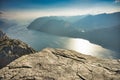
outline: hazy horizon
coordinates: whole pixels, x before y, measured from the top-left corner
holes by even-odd
[[[120,40],[119,36],[120,32],[120,9],[120,0],[1,0],[0,3],[0,28],[7,33],[11,37],[15,39],[19,39],[27,43],[32,47],[36,49],[40,50],[46,47],[69,49],[70,49],[87,54],[94,55],[98,54],[98,56],[109,57],[120,58],[119,54],[120,50],[119,48]],[[62,17],[46,17],[47,16],[64,16]],[[85,16],[87,15],[95,15],[97,16]],[[77,16],[79,15],[86,15],[84,16]],[[75,16],[73,17],[67,17],[69,16]],[[44,17],[45,18],[38,18],[40,17]],[[118,14],[114,12],[119,12]],[[98,15],[99,14],[104,14],[102,15]],[[110,14],[114,13],[116,14]],[[82,38],[83,40],[80,39]]]
[[[120,12],[120,0],[22,0],[18,1],[14,0],[3,0],[1,1],[0,2],[0,12],[3,12],[2,17],[13,19],[34,19],[38,17],[49,16],[70,16],[85,15],[89,15],[87,14],[93,15],[105,13],[109,13]]]

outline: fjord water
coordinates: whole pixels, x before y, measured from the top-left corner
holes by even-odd
[[[12,27],[10,27],[7,31],[7,35],[8,35],[13,38],[18,39],[19,39],[25,42],[35,49],[35,50],[39,51],[43,49],[44,48],[49,47],[54,48],[58,48],[67,49],[74,50],[81,53],[94,56],[104,58],[119,58],[118,53],[115,52],[104,48],[96,44],[91,43],[87,40],[79,38],[71,38],[58,36],[52,35],[46,33],[38,32],[40,31],[29,30],[25,27],[27,27],[27,25],[16,25]]]

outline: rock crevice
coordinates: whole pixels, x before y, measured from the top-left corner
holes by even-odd
[[[0,71],[0,78],[3,80],[26,80],[30,79],[35,80],[120,80],[120,76],[119,72],[120,68],[120,62],[119,64],[118,60],[110,59],[99,59],[88,55],[84,55],[80,53],[71,50],[57,49],[47,48],[39,52],[34,54],[30,54],[25,56],[23,56],[17,59],[2,69]],[[83,62],[80,61],[82,60]]]

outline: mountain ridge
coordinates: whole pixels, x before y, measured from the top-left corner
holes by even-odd
[[[119,37],[120,31],[119,27],[120,29],[120,12],[115,12],[117,13],[105,14],[91,15],[83,16],[85,17],[81,19],[81,15],[79,20],[76,16],[75,16],[77,19],[77,21],[73,23],[69,22],[67,19],[65,20],[66,17],[65,16],[62,21],[62,18],[58,17],[45,17],[45,20],[44,19],[43,21],[44,17],[40,18],[38,18],[30,24],[27,28],[33,30],[35,30],[43,32],[50,34],[61,36],[76,38],[81,38],[86,39],[93,43],[98,44],[105,48],[118,52],[120,52],[119,45],[120,38]],[[44,21],[46,20],[48,20],[48,21]],[[70,17],[69,18],[70,20]],[[41,25],[42,24],[44,25]],[[111,41],[113,42],[110,42]]]

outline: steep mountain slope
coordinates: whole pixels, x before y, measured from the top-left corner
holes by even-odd
[[[29,29],[38,30],[42,32],[45,32],[54,34],[58,35],[56,34],[58,33],[52,33],[53,31],[53,30],[50,32],[49,29],[53,28],[55,32],[56,31],[57,32],[58,31],[59,33],[59,30],[65,30],[65,32],[69,33],[74,30],[75,31],[83,32],[81,31],[83,30],[87,31],[97,29],[110,27],[120,25],[120,12],[115,12],[117,13],[106,14],[90,15],[77,16],[65,17],[46,17],[38,18],[31,23],[28,27]],[[70,21],[69,19],[74,19]],[[65,35],[67,35],[66,33]]]
[[[99,59],[88,55],[84,55],[80,53],[74,52],[76,51],[69,50],[57,49],[47,48],[43,50],[42,51],[35,54],[32,54],[23,56],[16,60],[11,63],[2,69],[0,71],[0,79],[3,80],[120,80],[120,60],[104,59]]]
[[[92,42],[97,44],[102,45],[102,46],[112,50],[120,52],[120,25],[116,26],[108,28],[98,29],[86,32],[86,34],[85,32],[83,37],[88,40]]]
[[[92,15],[90,15],[86,17],[75,22],[74,25],[79,28],[84,29],[86,32],[86,30],[90,30],[104,28],[115,26],[116,26],[120,25],[120,12],[115,12],[117,13],[106,14]]]
[[[110,27],[109,28],[105,28],[97,29],[85,32],[82,33],[78,32],[74,32],[69,35],[69,37],[79,38],[83,38],[88,40],[93,43],[98,44],[104,47],[115,51],[120,52],[120,35],[119,37],[120,33],[120,25],[116,26]]]
[[[63,35],[68,34],[71,28],[71,24],[70,23],[63,20],[58,19],[60,18],[54,17],[41,17],[43,18],[39,18],[32,22],[28,27],[28,29],[38,30],[39,31],[53,34],[59,35]]]
[[[71,19],[74,19],[74,17],[75,17],[75,23],[74,21],[70,22],[67,18],[67,17],[62,18],[58,17],[45,17],[39,18],[32,22],[28,27],[29,29],[36,30],[43,32],[44,32],[56,35],[69,37],[78,38],[83,38],[88,40],[92,42],[93,43],[98,44],[104,47],[115,51],[120,52],[120,41],[119,43],[120,39],[119,35],[120,33],[120,12],[116,12],[116,13],[107,14],[91,15],[86,16],[82,17],[83,16],[78,16],[78,17],[77,19],[76,16],[74,16],[71,17]],[[79,17],[81,18],[79,19],[78,19]],[[59,19],[64,19],[62,20]],[[70,19],[70,17],[68,18]]]
[[[30,53],[34,53],[36,51],[23,42],[19,40],[11,39],[4,33],[0,30],[0,68],[4,67],[5,66],[17,58],[23,55],[30,54]]]

